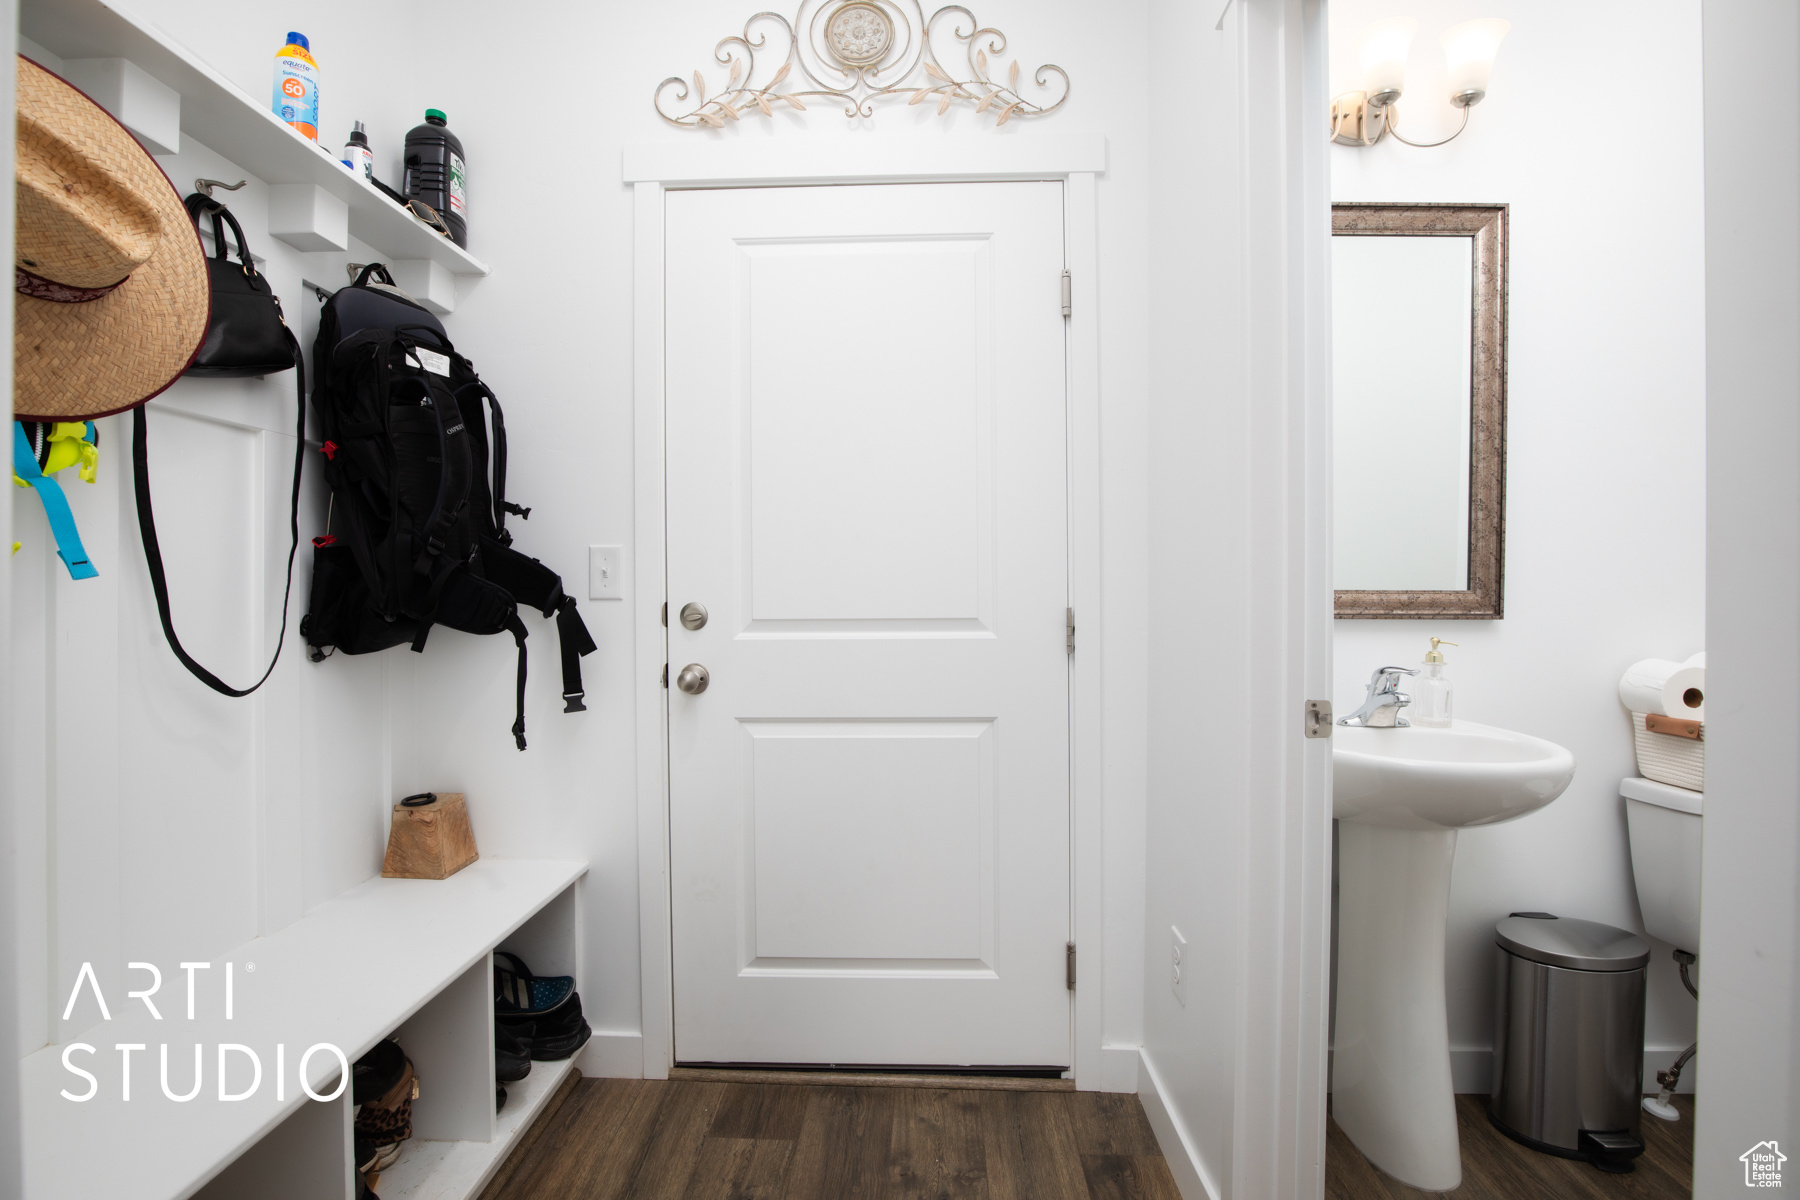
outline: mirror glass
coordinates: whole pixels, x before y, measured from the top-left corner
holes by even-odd
[[[1333,238],[1334,573],[1336,589],[1458,591],[1467,587],[1469,538],[1470,366],[1473,238],[1465,237],[1340,236]]]
[[[1499,619],[1502,615],[1504,550],[1506,327],[1506,207],[1502,205],[1339,202],[1333,205],[1332,263],[1335,611],[1339,618],[1416,618]]]

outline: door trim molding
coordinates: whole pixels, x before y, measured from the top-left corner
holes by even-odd
[[[638,846],[639,937],[643,1078],[667,1078],[673,1062],[673,1004],[665,666],[667,662],[665,499],[665,194],[672,189],[844,183],[1062,181],[1065,186],[1065,262],[1073,275],[1073,306],[1067,332],[1070,479],[1069,512],[1070,595],[1081,630],[1071,676],[1071,924],[1085,964],[1097,965],[1074,992],[1072,1040],[1076,1087],[1103,1090],[1103,995],[1112,957],[1104,943],[1102,702],[1101,511],[1097,178],[1105,169],[1107,141],[1097,134],[1038,138],[808,138],[766,142],[660,143],[625,147],[622,180],[633,187],[633,440],[634,446],[633,669]]]
[[[826,137],[634,144],[623,148],[622,181],[635,185],[651,183],[667,188],[709,186],[732,187],[798,184],[924,182],[984,182],[1066,179],[1075,174],[1102,174],[1106,171],[1107,142],[1098,134],[1060,134],[1027,138],[980,136],[911,137]]]

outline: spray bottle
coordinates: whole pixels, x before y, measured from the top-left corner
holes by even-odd
[[[354,122],[354,127],[342,152],[340,158],[344,165],[355,173],[366,178],[372,176],[372,154],[366,135],[364,123],[359,120]]]

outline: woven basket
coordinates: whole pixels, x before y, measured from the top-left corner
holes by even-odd
[[[1647,729],[1646,714],[1634,712],[1632,716],[1634,725],[1636,756],[1640,773],[1647,778],[1695,791],[1704,791],[1705,761],[1705,744],[1703,726],[1700,738],[1696,739],[1655,732]]]

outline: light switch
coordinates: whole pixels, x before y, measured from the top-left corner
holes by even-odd
[[[589,549],[589,600],[622,600],[623,594],[620,567],[622,560],[622,547],[591,545]]]

